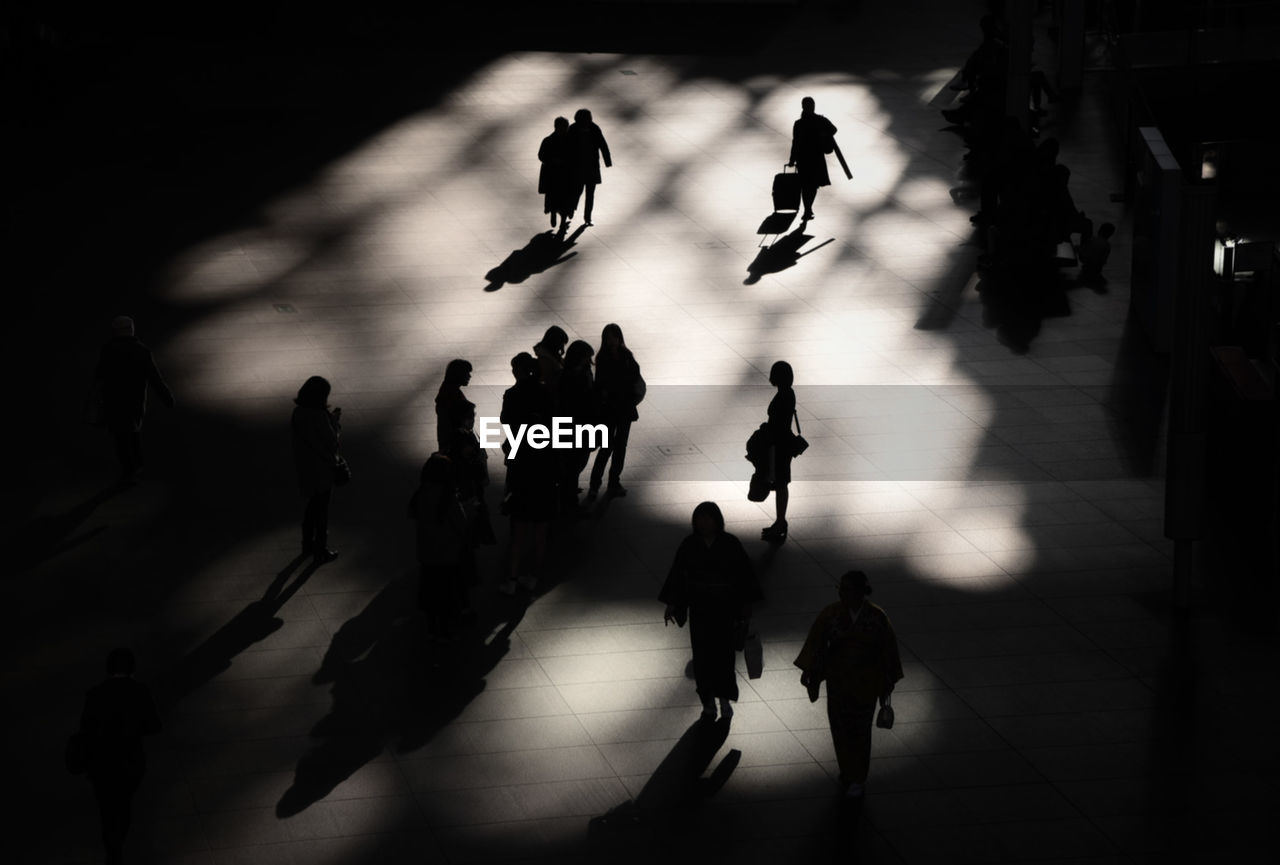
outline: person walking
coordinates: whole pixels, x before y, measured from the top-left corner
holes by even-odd
[[[807,690],[811,702],[817,702],[822,681],[827,682],[827,713],[845,795],[851,798],[863,797],[869,768],[872,723],[877,701],[891,713],[891,693],[903,674],[896,637],[886,613],[866,598],[871,591],[865,572],[852,570],[842,575],[839,586],[839,600],[821,611],[810,629],[802,650],[794,662],[802,671],[801,682]]]
[[[663,621],[681,626],[688,620],[697,692],[703,707],[701,718],[705,721],[715,721],[718,698],[721,718],[727,721],[733,714],[732,702],[738,700],[739,692],[735,667],[735,651],[749,619],[752,604],[763,598],[750,561],[739,539],[726,531],[723,515],[715,503],[708,501],[695,506],[692,517],[693,533],[682,541],[658,599],[666,604]]]
[[[447,364],[444,378],[435,398],[435,408],[437,423],[438,452],[449,453],[452,449],[452,437],[460,427],[462,414],[467,406],[474,408],[462,392],[462,388],[469,384],[473,368],[471,363],[463,359],[454,359]]]
[[[810,97],[803,97],[802,102],[802,115],[793,123],[793,135],[788,165],[796,168],[801,184],[801,192],[804,209],[803,220],[814,219],[813,206],[818,188],[831,185],[825,155],[835,150],[834,134],[838,130],[826,117],[815,112],[815,101]]]
[[[762,530],[761,538],[777,546],[785,542],[788,530],[787,515],[789,500],[789,484],[791,480],[791,462],[795,453],[796,437],[791,428],[796,412],[796,400],[793,388],[794,374],[792,367],[785,361],[776,361],[771,368],[768,382],[778,389],[767,409],[767,424],[771,444],[772,486],[775,497],[776,520],[772,525]]]
[[[115,648],[107,655],[106,679],[91,689],[86,696],[79,728],[87,758],[87,775],[92,786],[100,817],[106,865],[118,865],[123,862],[123,851],[131,820],[132,802],[145,774],[146,760],[143,737],[161,732],[162,724],[148,687],[133,678],[136,666],[135,656],[128,648]]]
[[[638,418],[638,404],[643,399],[645,387],[638,363],[627,346],[620,326],[615,323],[605,325],[602,333],[600,350],[596,356],[596,391],[602,419],[608,430],[608,445],[600,447],[593,464],[586,502],[590,503],[597,498],[604,476],[605,466],[609,465],[608,496],[625,497],[627,490],[619,483],[624,467],[631,426]]]
[[[591,112],[584,107],[574,113],[574,123],[568,128],[569,142],[569,162],[572,191],[570,214],[576,209],[579,197],[585,193],[583,216],[586,227],[592,225],[595,186],[602,182],[600,161],[603,157],[604,167],[611,167],[612,163],[610,151],[600,128],[593,121]]]
[[[559,217],[561,232],[567,230],[573,213],[571,183],[569,167],[569,121],[563,117],[556,117],[553,124],[553,132],[542,140],[538,152],[540,167],[538,185],[538,192],[544,195],[544,213],[549,215],[551,227],[555,228]]]
[[[329,511],[336,471],[343,465],[339,452],[341,408],[329,408],[330,383],[321,376],[311,376],[302,386],[297,395],[291,421],[294,461],[301,493],[307,500],[302,523],[302,555],[312,555],[316,564],[323,564],[335,560],[339,553],[328,548],[328,529]]]
[[[102,348],[96,368],[90,398],[91,422],[106,428],[112,436],[121,470],[121,481],[133,481],[144,463],[141,436],[149,389],[154,389],[166,407],[173,408],[175,403],[173,395],[160,373],[150,349],[136,337],[134,320],[127,316],[118,316],[111,323],[112,337]]]

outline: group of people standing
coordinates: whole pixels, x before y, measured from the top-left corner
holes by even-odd
[[[558,223],[561,234],[567,230],[581,199],[585,226],[592,226],[595,186],[601,182],[601,158],[605,167],[612,167],[611,154],[600,127],[594,123],[590,110],[582,108],[575,112],[572,125],[564,116],[555,118],[552,133],[543,139],[538,150],[538,158],[541,164],[537,191],[544,195],[544,213],[548,214],[553,229]]]

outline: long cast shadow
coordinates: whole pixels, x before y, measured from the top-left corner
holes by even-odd
[[[775,243],[762,249],[748,266],[748,276],[743,283],[748,285],[755,284],[765,275],[780,272],[797,264],[800,258],[813,252],[833,242],[834,238],[830,238],[810,249],[800,252],[800,248],[814,237],[805,232],[808,223],[802,221],[799,227],[778,239]]]
[[[188,655],[161,680],[161,692],[167,705],[176,704],[230,667],[234,658],[254,644],[268,637],[283,625],[283,620],[275,615],[319,567],[313,562],[290,583],[290,577],[307,557],[301,554],[284,567],[275,577],[261,599],[252,602]]]
[[[97,492],[82,502],[59,514],[38,516],[4,534],[2,543],[8,551],[9,565],[6,578],[14,578],[45,562],[90,540],[109,527],[100,525],[71,537],[97,508],[113,497],[131,486],[129,482],[117,481]]]
[[[580,227],[567,237],[556,231],[547,231],[534,235],[525,247],[513,251],[505,260],[484,275],[489,282],[484,290],[488,292],[499,291],[505,284],[520,284],[533,275],[541,273],[576,256],[578,252],[570,250],[584,231],[585,225]]]
[[[524,608],[504,604],[486,610],[477,624],[448,647],[427,646],[419,617],[414,615],[416,579],[406,574],[392,581],[357,615],[345,623],[335,635],[313,682],[332,683],[332,708],[310,733],[320,741],[298,760],[294,782],[275,806],[278,818],[292,817],[326,796],[394,742],[397,752],[411,752],[423,746],[457,717],[486,686],[485,677],[510,650],[510,637],[523,616]]]
[[[627,861],[658,855],[672,836],[684,834],[694,828],[698,803],[718,791],[728,779],[741,757],[739,750],[731,750],[709,778],[703,779],[702,774],[727,739],[730,723],[722,720],[713,724],[696,722],[687,730],[654,772],[636,797],[615,807],[605,814],[592,818],[588,825],[589,841],[601,853]]]

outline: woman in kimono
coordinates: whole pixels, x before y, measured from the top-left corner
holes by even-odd
[[[717,717],[715,699],[719,699],[721,717],[727,721],[734,714],[731,704],[739,695],[735,666],[737,638],[750,614],[751,604],[763,598],[751,564],[740,541],[726,531],[723,515],[715,502],[703,502],[695,508],[692,518],[693,533],[680,544],[667,579],[658,598],[666,604],[664,622],[689,623],[696,686],[703,708],[701,720],[712,721]]]
[[[827,710],[842,783],[849,798],[863,796],[869,766],[872,723],[877,703],[888,707],[894,685],[903,675],[895,634],[885,612],[865,598],[871,591],[864,571],[848,571],[841,577],[838,600],[820,612],[795,663],[802,671],[801,682],[807,689],[811,703],[818,699],[821,681],[827,681]]]

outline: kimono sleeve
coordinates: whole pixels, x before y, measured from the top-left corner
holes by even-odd
[[[829,628],[832,615],[830,606],[819,613],[811,627],[801,651],[793,663],[797,667],[806,672],[811,672],[817,667],[822,646]]]

